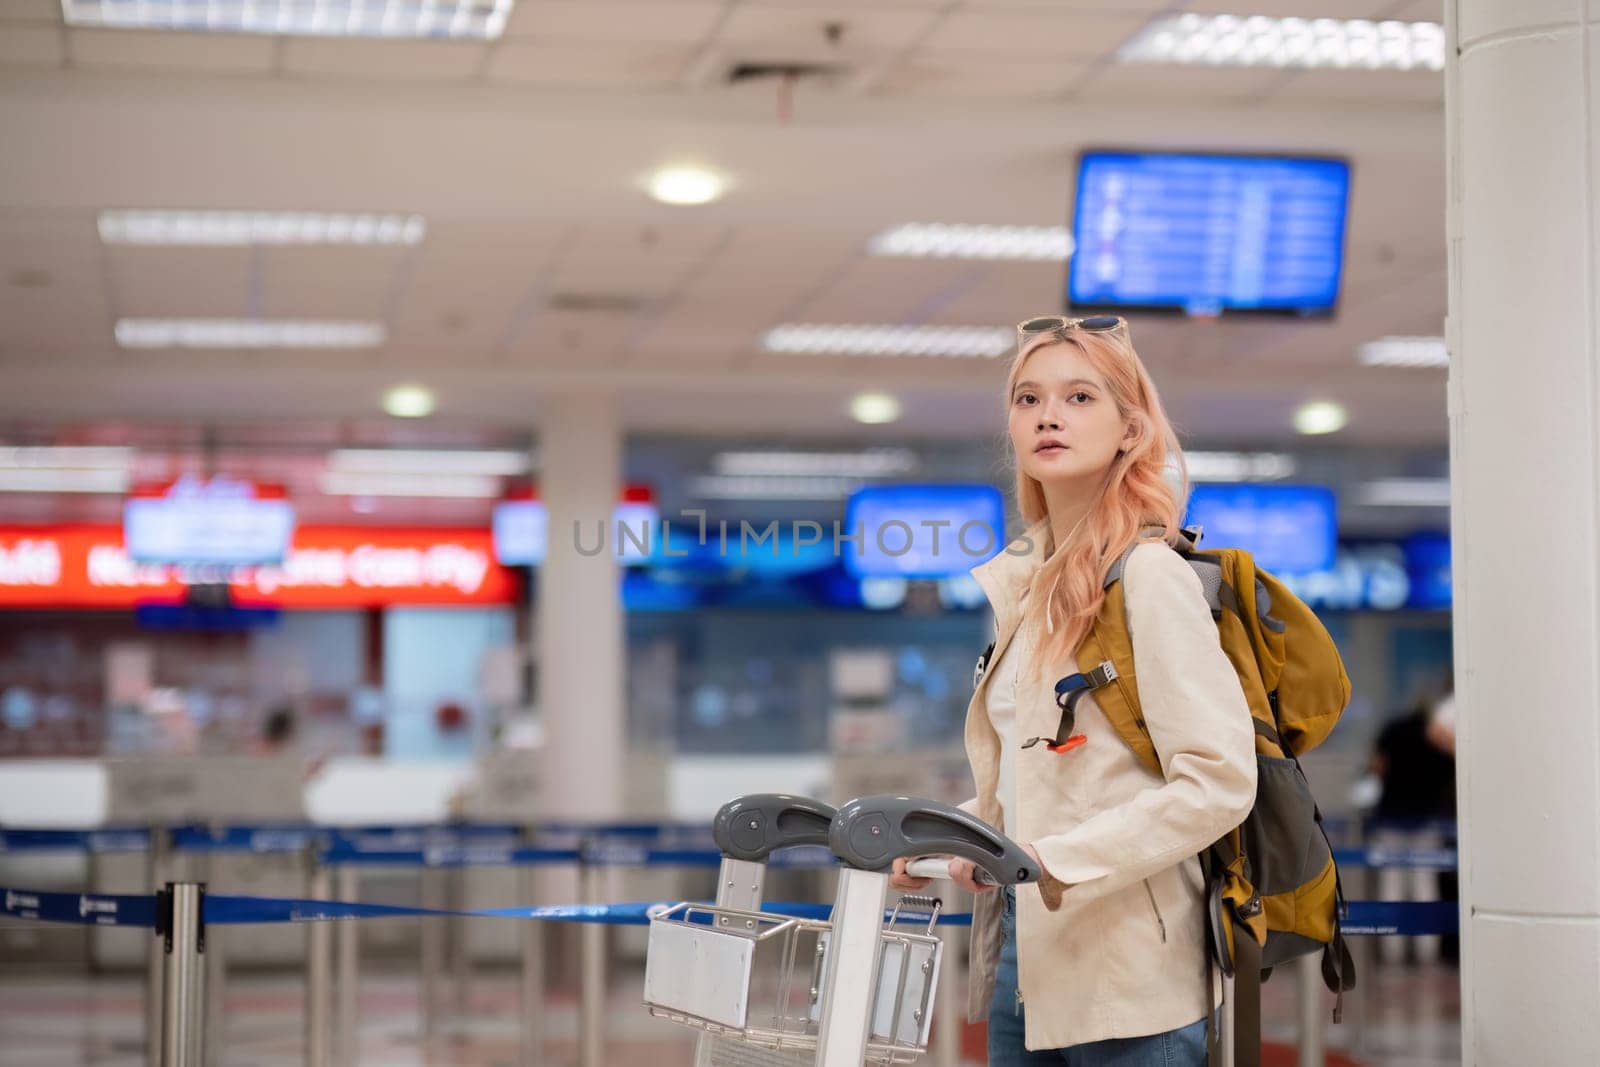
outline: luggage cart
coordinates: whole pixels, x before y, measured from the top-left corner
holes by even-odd
[[[1041,872],[1022,849],[979,820],[949,805],[910,797],[882,795],[851,800],[832,818],[826,840],[843,865],[830,921],[792,918],[721,903],[724,877],[717,905],[680,904],[652,918],[644,1001],[652,1014],[700,1030],[717,1041],[701,1043],[704,1067],[814,1064],[831,1067],[914,1062],[926,1050],[943,944],[932,933],[941,904],[935,898],[903,897],[887,924],[883,919],[893,859],[945,853],[971,859],[1001,885],[1037,881]],[[733,827],[761,835],[754,850],[729,840],[719,812],[716,837],[727,858],[738,860],[729,843],[749,854],[795,842],[771,831],[784,821],[772,801],[792,806],[796,798],[764,796],[729,803],[742,817]],[[896,926],[909,907],[920,909],[921,932],[905,932]],[[777,980],[768,988],[752,978],[775,969]]]

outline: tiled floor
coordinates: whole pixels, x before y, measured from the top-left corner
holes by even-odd
[[[0,1065],[134,1067],[143,1063],[142,984],[138,975],[25,974],[13,965],[0,967]],[[364,974],[360,992],[360,1063],[393,1067],[430,1064],[481,1067],[516,1067],[519,1063],[516,973],[503,970],[478,975],[468,988],[464,1017],[440,1020],[432,1049],[423,1046],[418,982],[411,975]],[[1329,1047],[1369,1067],[1438,1067],[1459,1062],[1459,995],[1454,968],[1440,966],[1394,967],[1377,970],[1365,998],[1351,994],[1344,1024],[1329,1029]],[[232,1067],[299,1067],[303,1062],[304,985],[300,974],[232,974],[228,985],[221,1062]],[[687,1067],[693,1056],[688,1032],[648,1016],[640,1002],[641,975],[624,971],[615,976],[606,1023],[607,1064]],[[538,1064],[576,1064],[577,1005],[571,993],[558,992],[548,999],[546,1043]],[[1294,980],[1287,975],[1262,987],[1267,1040],[1294,1047]]]

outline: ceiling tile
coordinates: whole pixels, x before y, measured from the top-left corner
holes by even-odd
[[[367,40],[316,38],[288,38],[283,42],[284,54],[283,69],[290,74],[307,74],[335,78],[383,78],[401,80],[463,80],[473,77],[484,60],[487,46],[478,41],[418,40]]]
[[[1388,11],[1396,6],[1396,0],[1191,0],[1183,9],[1205,14],[1259,15],[1278,18],[1298,17],[1303,18],[1372,19],[1388,17]]]
[[[62,21],[62,11],[59,0],[0,0],[0,22],[46,22],[59,26]]]
[[[882,90],[889,93],[947,97],[1031,97],[1060,95],[1079,82],[1092,67],[1086,62],[996,61],[976,56],[938,54],[894,65],[882,83]]]
[[[92,220],[56,215],[21,216],[9,213],[0,217],[0,347],[15,356],[14,345],[27,345],[30,349],[103,348],[110,342],[111,319],[106,299],[100,246],[95,238]]]
[[[263,73],[272,70],[274,38],[260,35],[160,32],[86,28],[70,30],[70,49],[74,65],[92,69],[106,68],[196,70],[215,72]]]
[[[62,31],[57,27],[38,25],[16,25],[7,25],[0,33],[0,65],[15,66],[57,66],[63,62],[65,55]]]
[[[1261,96],[1286,79],[1286,72],[1275,69],[1223,67],[1175,66],[1113,63],[1102,67],[1074,91],[1074,97],[1085,99],[1158,99],[1184,101],[1199,99],[1247,99]]]
[[[1385,12],[1384,17],[1403,21],[1426,21],[1442,23],[1444,15],[1443,8],[1444,0],[1406,0],[1397,6],[1392,6]]]
[[[717,39],[719,43],[735,51],[754,50],[763,55],[782,54],[789,50],[810,57],[824,56],[836,51],[846,55],[864,52],[893,52],[910,46],[939,19],[938,11],[907,8],[871,8],[845,4],[804,6],[739,6],[733,10]],[[839,26],[839,36],[836,42],[829,37],[828,26]]]
[[[435,350],[497,351],[515,326],[518,314],[531,297],[541,300],[551,263],[567,228],[521,224],[469,224],[442,222],[432,226],[425,242],[414,250],[415,259],[409,264],[403,291],[390,321],[391,346],[400,348],[429,347]]]
[[[673,85],[694,55],[693,48],[666,46],[637,46],[619,45],[609,47],[505,41],[493,47],[486,74],[490,81],[523,84],[577,86],[594,88],[639,89],[661,88]]]
[[[926,53],[958,52],[996,54],[1003,57],[1093,58],[1108,54],[1123,44],[1149,21],[1145,15],[1101,12],[1043,13],[1021,12],[961,11],[940,22],[936,30],[922,43]]]
[[[1383,71],[1311,70],[1297,73],[1277,87],[1270,97],[1275,101],[1369,101],[1379,103],[1406,102],[1443,106],[1444,78],[1442,72],[1416,71]]]
[[[641,322],[635,314],[571,312],[544,308],[535,311],[509,350],[515,359],[540,365],[589,368],[615,365]]]
[[[981,277],[986,264],[969,261],[867,257],[839,271],[832,284],[794,311],[798,321],[817,323],[859,323],[882,324],[926,322],[937,313],[943,302],[971,285],[974,278]]]
[[[623,48],[633,43],[692,45],[698,43],[716,28],[727,6],[719,2],[642,3],[607,0],[548,0],[536,3],[523,2],[514,7],[504,35],[506,39],[537,38],[543,41],[585,41]]]
[[[116,313],[128,317],[227,318],[250,317],[256,313],[250,302],[253,251],[242,248],[175,249],[116,246],[106,248]]]
[[[387,300],[396,283],[396,270],[411,248],[387,247],[265,247],[259,250],[262,312],[266,317],[359,320],[377,320],[383,317]]]

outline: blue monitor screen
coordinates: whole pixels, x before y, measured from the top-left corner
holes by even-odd
[[[1335,159],[1090,151],[1080,158],[1074,225],[1075,249],[1070,261],[1067,298],[1074,308],[1176,309],[1196,314],[1249,311],[1313,315],[1332,314],[1340,284],[1350,174],[1348,163]]]
[[[854,577],[942,578],[966,573],[1004,548],[1004,504],[1002,494],[992,486],[971,484],[875,486],[857,490],[849,499],[841,535],[861,535],[860,543],[841,542],[840,550],[847,571]]]
[[[1249,551],[1260,566],[1272,572],[1302,573],[1322,570],[1332,566],[1337,548],[1336,500],[1332,490],[1323,486],[1207,483],[1192,487],[1186,524],[1203,526],[1200,549],[1233,547]]]

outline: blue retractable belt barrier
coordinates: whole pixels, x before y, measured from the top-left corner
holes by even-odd
[[[157,908],[155,895],[123,895],[46,892],[0,888],[4,904],[3,915],[19,919],[88,925],[154,928],[156,921]]]
[[[1391,848],[1374,846],[1363,848],[1338,848],[1333,850],[1334,861],[1342,868],[1433,870],[1452,871],[1458,867],[1458,852],[1453,848]]]
[[[17,829],[0,830],[0,851],[76,850],[97,853],[147,850],[150,845],[150,832],[142,828],[106,828],[90,830]]]
[[[213,924],[274,924],[355,919],[454,916],[596,923],[619,925],[647,925],[651,916],[674,906],[677,902],[642,902],[589,905],[499,908],[458,911],[417,907],[320,900],[207,894],[204,901],[203,921]],[[1,888],[6,916],[21,919],[75,924],[154,928],[158,911],[154,895],[120,895],[49,892]],[[1342,930],[1349,935],[1416,935],[1456,933],[1459,910],[1454,902],[1350,902]],[[760,909],[773,916],[825,920],[831,915],[831,905],[771,902]],[[940,914],[938,925],[970,926],[971,913]],[[915,915],[904,917],[903,921],[921,921]]]
[[[479,844],[455,842],[434,845],[418,849],[370,850],[337,845],[322,852],[319,857],[322,863],[330,865],[433,867],[519,866],[547,864],[577,864],[581,858],[580,850],[506,846],[489,843]]]

